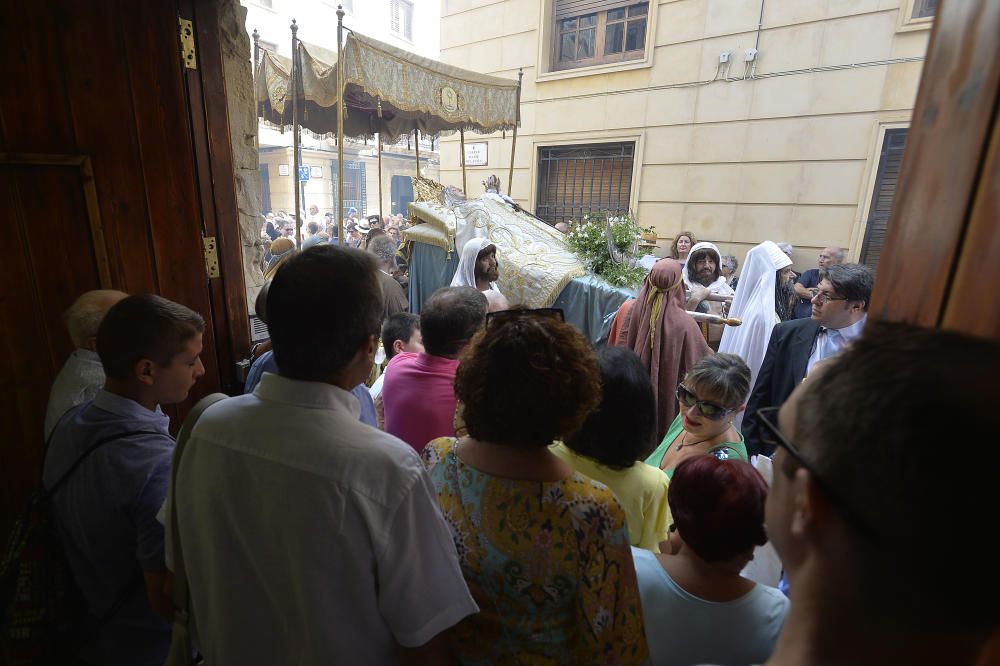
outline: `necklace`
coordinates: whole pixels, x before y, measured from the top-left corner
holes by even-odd
[[[715,437],[711,437],[696,441],[697,442],[687,443],[686,440],[688,433],[685,429],[682,439],[681,443],[677,446],[676,451],[681,451],[684,447],[693,446],[708,441],[709,441]]]

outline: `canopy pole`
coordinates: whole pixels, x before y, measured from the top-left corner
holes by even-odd
[[[419,141],[419,129],[415,127],[414,132],[415,141],[414,139],[416,162],[416,175],[419,179],[420,175],[420,164]]]
[[[464,138],[464,128],[460,128],[460,142],[461,156],[460,158],[462,169],[463,194],[468,195],[466,179],[465,143]]]
[[[345,110],[344,96],[345,92],[345,83],[343,57],[343,19],[345,15],[342,5],[338,5],[337,14],[338,19],[337,36],[337,44],[338,48],[337,63],[338,106],[337,119],[337,148],[338,190],[337,213],[339,245],[344,246],[345,242],[343,222],[344,218],[343,160],[344,156],[343,146],[344,138],[344,130],[343,126]]]
[[[378,155],[378,189],[379,203],[378,208],[379,212],[380,222],[384,224],[383,209],[382,211],[383,202],[382,179],[382,155],[383,145],[381,133],[378,133],[377,145]]]
[[[514,166],[514,159],[516,146],[517,130],[520,118],[520,100],[523,75],[523,68],[519,68],[517,95],[517,114],[512,136],[511,156],[509,170],[507,195],[512,198],[512,182]],[[463,158],[464,161],[464,153]]]
[[[290,27],[292,34],[292,59],[291,72],[293,131],[293,171],[295,235],[295,246],[301,251],[301,229],[302,225],[301,212],[301,192],[299,180],[300,156],[300,131],[298,113],[298,100],[299,94],[298,85],[298,62],[297,33],[298,27],[294,18]]]

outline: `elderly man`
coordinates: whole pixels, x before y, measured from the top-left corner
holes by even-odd
[[[975,455],[978,444],[967,445],[961,434],[995,432],[996,378],[1000,372],[1000,345],[995,341],[896,323],[874,322],[852,346],[801,384],[780,409],[766,411],[760,416],[766,436],[777,448],[766,508],[767,532],[788,574],[791,608],[777,645],[766,666],[821,664],[936,666],[972,666],[998,663],[979,654],[1000,623],[1000,581],[991,574],[997,560],[990,527],[1000,496],[995,467]]]
[[[45,417],[44,432],[47,439],[64,413],[76,405],[93,399],[104,383],[105,377],[102,365],[97,353],[96,338],[100,324],[109,309],[128,295],[124,292],[113,290],[94,290],[83,293],[75,300],[64,315],[67,327],[75,348],[58,373],[51,388]]]
[[[794,284],[793,288],[798,299],[792,316],[797,319],[810,317],[812,309],[811,300],[816,293],[820,280],[820,273],[833,265],[842,263],[845,255],[843,249],[835,246],[829,246],[820,251],[818,258],[818,267],[804,271]]]
[[[749,399],[742,429],[748,451],[752,454],[762,453],[769,455],[774,451],[761,440],[760,425],[756,417],[757,410],[782,404],[792,391],[817,363],[836,354],[861,334],[867,320],[867,312],[873,284],[873,275],[867,267],[859,264],[837,264],[829,267],[822,275],[816,294],[812,299],[812,315],[810,319],[794,319],[777,325],[772,330],[766,352]]]
[[[684,277],[686,285],[690,292],[685,305],[685,310],[713,314],[723,314],[723,302],[716,300],[707,300],[709,296],[732,297],[735,293],[722,275],[721,266],[721,254],[714,244],[707,242],[700,242],[691,247],[685,267]],[[713,349],[717,350],[721,339],[724,326],[720,324],[710,324],[708,342]]]
[[[455,287],[465,286],[474,287],[483,293],[490,290],[500,291],[496,282],[499,276],[499,269],[496,257],[497,251],[497,246],[485,238],[473,238],[467,242],[463,248],[459,264],[450,286]]]

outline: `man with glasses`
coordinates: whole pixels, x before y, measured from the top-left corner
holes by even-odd
[[[836,354],[861,334],[867,320],[867,312],[873,284],[873,275],[867,267],[859,264],[836,264],[828,267],[822,275],[816,293],[812,299],[812,316],[807,319],[797,319],[779,324],[772,330],[767,350],[751,394],[742,430],[750,454],[770,454],[773,450],[762,444],[756,412],[763,408],[781,405],[793,390],[817,363]]]
[[[873,322],[857,342],[808,378],[781,407],[761,410],[761,437],[776,446],[773,478],[766,506],[766,528],[787,572],[792,606],[769,666],[809,664],[887,664],[968,666],[995,662],[976,659],[988,638],[1000,625],[1000,578],[994,575],[997,551],[990,545],[1000,493],[995,466],[976,454],[984,436],[996,432],[997,377],[1000,372],[1000,343],[897,323]]]

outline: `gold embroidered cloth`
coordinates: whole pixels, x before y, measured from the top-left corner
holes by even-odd
[[[532,308],[549,307],[572,279],[586,274],[586,269],[566,243],[563,234],[523,212],[516,212],[497,195],[488,193],[477,199],[451,205],[424,201],[409,204],[410,215],[424,222],[405,231],[406,238],[459,252],[471,238],[484,237],[496,245],[500,272],[498,286],[511,304],[523,304]]]
[[[417,128],[427,135],[463,129],[484,133],[514,129],[518,120],[518,82],[464,70],[413,54],[385,43],[351,32],[344,44],[345,103],[348,107],[344,122],[344,135],[355,137],[381,133],[383,140],[390,141]],[[299,114],[302,127],[320,134],[335,131],[338,99],[336,52],[300,42],[302,92]],[[255,83],[258,115],[274,125],[289,127],[292,123],[290,84],[291,61],[265,50]]]

